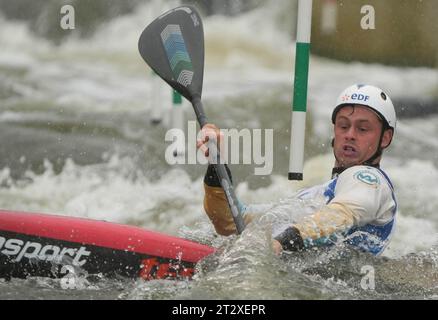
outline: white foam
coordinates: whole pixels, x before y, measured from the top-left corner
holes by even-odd
[[[79,166],[69,160],[60,174],[55,174],[50,163],[46,161],[44,174],[38,175],[27,171],[26,178],[20,182],[12,182],[9,175],[10,171],[6,168],[0,171],[0,183],[7,184],[9,188],[0,188],[0,207],[12,210],[20,210],[82,217],[143,226],[153,230],[175,234],[181,226],[193,224],[197,219],[203,217],[202,206],[203,189],[201,180],[191,181],[188,175],[183,171],[176,169],[171,170],[158,181],[151,181],[135,170],[133,161],[128,158],[121,158],[113,156],[108,163],[85,166]],[[136,178],[131,177],[135,174]]]
[[[425,251],[428,251],[438,244],[438,230],[435,224],[430,222],[430,220],[408,216],[404,216],[401,212],[398,212],[395,230],[390,243],[383,253],[383,256],[391,258],[398,258],[410,253]]]
[[[409,160],[402,164],[399,159],[385,158],[382,164],[393,182],[398,203],[398,214],[396,222],[396,227],[393,238],[389,246],[383,254],[389,257],[399,257],[412,252],[426,251],[438,244],[438,230],[436,212],[438,204],[436,181],[438,181],[438,170],[431,161],[427,161],[415,159]]]
[[[427,161],[415,159],[409,160],[404,164],[400,164],[396,162],[391,164],[390,158],[385,164],[387,171],[391,178],[395,186],[397,196],[400,204],[400,208],[406,215],[418,217],[434,221],[438,221],[436,214],[436,208],[438,208],[438,198],[436,197],[438,189],[436,183],[438,180],[438,170],[431,161]]]

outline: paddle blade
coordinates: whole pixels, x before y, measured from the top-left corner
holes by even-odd
[[[204,36],[201,18],[199,14],[194,7],[188,6],[180,6],[165,13],[156,19],[145,28],[140,37],[138,45],[141,56],[150,67],[165,81],[182,95],[190,101],[196,97],[200,98],[202,93],[204,61]]]

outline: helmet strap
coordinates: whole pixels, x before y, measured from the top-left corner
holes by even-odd
[[[379,164],[373,164],[373,161],[382,155],[384,147],[383,149],[381,146],[382,142],[385,131],[389,129],[388,125],[384,124],[383,125],[377,149],[373,156],[372,156],[367,160],[363,162],[364,165],[373,166],[379,167]],[[389,146],[391,142],[391,140],[388,145],[385,148]]]
[[[382,155],[383,149],[381,146],[382,141],[383,137],[383,133],[384,131],[382,129],[382,133],[380,137],[378,146],[376,151],[370,158],[363,162],[363,165],[374,166],[373,162]]]

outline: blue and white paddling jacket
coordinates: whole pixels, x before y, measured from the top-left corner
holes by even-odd
[[[397,205],[392,183],[386,174],[379,168],[361,165],[351,167],[345,170],[336,177],[323,184],[302,190],[294,197],[304,200],[324,196],[325,205],[305,214],[292,225],[299,230],[306,247],[332,245],[342,236],[345,242],[361,250],[377,255],[381,254],[389,242],[394,229]],[[233,220],[221,187],[212,185],[208,179],[204,179],[205,194],[204,205],[206,212],[219,234],[226,235],[236,232]],[[260,210],[256,209],[257,205],[242,206],[245,222],[249,223],[253,218],[253,214]],[[285,225],[282,231],[291,225]]]

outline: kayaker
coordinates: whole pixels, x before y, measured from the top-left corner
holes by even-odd
[[[273,247],[275,252],[279,254],[282,250],[299,251],[315,246],[324,246],[331,245],[340,239],[345,242],[361,250],[377,255],[381,254],[387,245],[394,230],[397,204],[392,183],[380,166],[383,150],[387,148],[391,143],[396,125],[396,115],[392,101],[384,91],[371,85],[352,85],[343,91],[338,98],[331,119],[334,126],[334,136],[332,143],[335,160],[335,165],[332,171],[332,179],[321,185],[302,190],[295,196],[299,199],[309,199],[320,195],[325,197],[324,206],[308,214],[274,234]],[[226,236],[236,233],[236,228],[227,203],[225,195],[220,185],[214,165],[209,164],[204,180],[205,193],[204,202],[205,211],[213,224],[217,233]],[[213,124],[208,124],[202,129],[203,138],[197,141],[197,147],[203,149],[208,154],[206,147],[207,137],[215,136],[220,140],[220,130]],[[239,204],[242,210],[245,224],[249,224],[255,216],[256,206]]]

